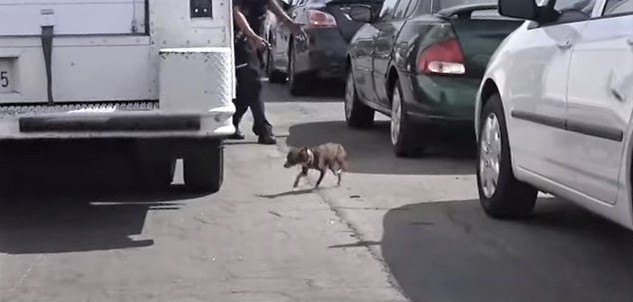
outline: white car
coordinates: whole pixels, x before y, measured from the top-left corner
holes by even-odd
[[[477,177],[481,204],[488,215],[499,218],[514,217],[527,214],[533,209],[538,191],[547,192],[571,201],[624,226],[633,229],[633,211],[631,203],[631,181],[633,85],[633,0],[551,0],[549,5],[540,6],[532,0],[500,0],[499,7],[501,15],[528,20],[502,43],[490,62],[480,88],[476,105],[475,120],[479,148]]]

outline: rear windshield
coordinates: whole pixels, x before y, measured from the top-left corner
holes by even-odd
[[[436,8],[433,10],[437,11],[458,6],[477,4],[497,4],[498,2],[499,1],[491,0],[438,0],[434,3],[436,3]],[[520,1],[522,0],[518,0],[516,1]]]

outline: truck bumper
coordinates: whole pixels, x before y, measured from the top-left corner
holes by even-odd
[[[166,113],[160,110],[120,112],[75,112],[31,113],[12,115],[0,115],[0,140],[47,139],[119,138],[217,138],[221,139],[234,133],[235,129],[232,123],[232,116],[235,111],[234,107],[231,103],[229,106],[214,109],[204,113],[192,112]]]

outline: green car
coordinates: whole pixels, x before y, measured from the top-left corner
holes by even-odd
[[[475,98],[482,77],[491,56],[502,41],[520,25],[522,21],[501,17],[497,11],[497,5],[489,0],[386,0],[380,11],[376,12],[366,5],[355,5],[350,8],[348,14],[352,20],[366,23],[355,35],[349,45],[345,104],[346,122],[351,127],[367,127],[373,123],[375,110],[391,117],[391,139],[396,156],[411,156],[425,146],[424,134],[430,131],[429,127],[439,125],[453,127],[473,125]]]

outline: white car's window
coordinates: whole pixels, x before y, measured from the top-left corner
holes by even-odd
[[[607,0],[605,8],[603,15],[606,16],[614,15],[627,14],[633,13],[633,0]]]
[[[554,9],[560,13],[564,13],[568,11],[579,11],[584,13],[590,16],[593,9],[595,5],[596,0],[558,0],[555,4]]]
[[[596,4],[596,0],[552,0],[549,2],[554,1],[554,9],[556,13],[555,19],[551,22],[552,24],[585,21],[590,19],[592,15],[592,12]]]
[[[437,11],[457,6],[469,5],[484,4],[497,4],[497,1],[493,0],[440,0],[436,2],[437,9],[434,9]]]

